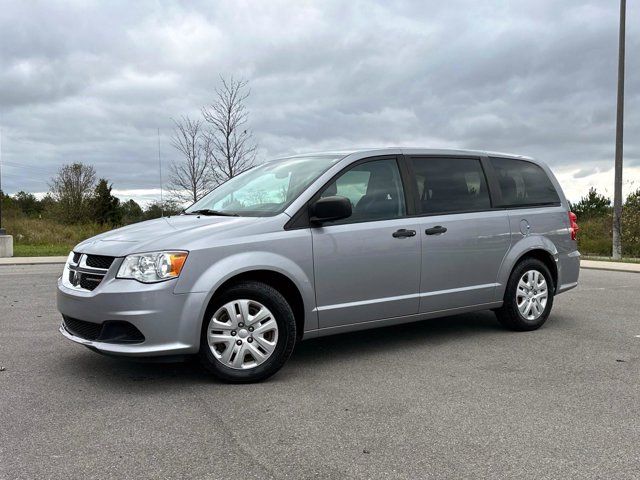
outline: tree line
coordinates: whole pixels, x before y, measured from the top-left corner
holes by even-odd
[[[570,205],[572,210],[579,218],[585,220],[605,216],[612,213],[612,204],[611,199],[599,193],[596,188],[591,187],[588,193],[577,202]],[[640,212],[640,187],[637,190],[629,194],[624,202],[623,207],[628,213],[633,214]]]
[[[162,202],[155,201],[143,208],[133,200],[122,202],[112,194],[113,185],[107,178],[98,178],[94,167],[80,162],[63,165],[49,183],[49,192],[41,200],[31,193],[21,191],[11,197],[0,193],[0,199],[7,214],[22,215],[32,218],[49,218],[69,225],[91,223],[102,225],[118,226],[178,213],[182,210],[182,204],[195,202],[219,184],[253,167],[255,162],[256,148],[251,131],[247,128],[248,114],[246,101],[250,94],[247,81],[221,77],[219,87],[215,89],[212,102],[201,107],[199,118],[184,116],[175,121],[170,144],[178,152],[178,159],[170,164],[168,181],[169,199]]]
[[[113,185],[105,178],[96,179],[95,167],[80,162],[62,166],[56,175],[50,182],[50,191],[40,200],[32,193],[21,191],[13,195],[6,195],[0,192],[0,198],[3,203],[3,213],[8,217],[44,218],[71,225],[78,224],[95,223],[101,225],[118,226],[160,217],[162,213],[169,215],[177,213],[182,209],[177,202],[170,200],[161,203],[157,201],[152,202],[144,208],[132,199],[122,202],[112,194]]]
[[[613,218],[613,208],[611,200],[592,187],[586,195],[581,198],[578,202],[571,204],[571,210],[577,215],[580,228],[578,235],[579,248],[582,253],[596,255],[611,256],[612,252]],[[623,204],[622,228],[621,235],[623,256],[640,258],[640,187],[633,192],[629,194]]]

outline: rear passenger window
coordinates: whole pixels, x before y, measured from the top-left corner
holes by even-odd
[[[502,205],[507,206],[522,206],[533,205],[556,204],[560,202],[557,192],[547,175],[541,167],[528,161],[502,158],[489,158],[496,172],[502,195]]]
[[[421,213],[434,214],[461,211],[473,211],[490,209],[491,205],[485,176],[480,161],[476,159],[450,158],[412,158],[411,160],[416,177],[419,197],[419,205]]]

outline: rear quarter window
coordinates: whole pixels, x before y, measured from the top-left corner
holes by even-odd
[[[491,157],[490,161],[496,173],[502,196],[502,206],[521,206],[552,205],[560,203],[560,199],[554,186],[545,171],[539,166],[531,162],[521,160]]]

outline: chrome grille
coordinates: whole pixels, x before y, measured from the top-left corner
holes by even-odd
[[[108,270],[115,258],[106,256],[90,255],[74,252],[72,258],[67,265],[68,272],[65,279],[70,287],[81,290],[92,291],[101,283]]]

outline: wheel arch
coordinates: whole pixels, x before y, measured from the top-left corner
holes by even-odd
[[[554,289],[554,294],[558,287],[558,268],[557,263],[552,254],[545,250],[541,249],[534,249],[525,253],[517,260],[512,269],[512,272],[518,264],[524,260],[529,258],[533,258],[538,260],[545,264],[549,270],[552,276],[553,283]]]
[[[534,258],[543,262],[550,271],[554,285],[554,292],[557,291],[560,272],[558,265],[558,252],[555,246],[550,240],[543,236],[531,236],[523,239],[514,246],[505,258],[501,267],[498,278],[499,289],[496,293],[496,298],[502,300],[505,292],[507,283],[511,274],[519,263],[528,258]]]
[[[304,331],[306,317],[304,299],[300,290],[293,280],[286,275],[278,271],[266,268],[250,270],[238,272],[227,278],[212,291],[208,299],[207,304],[202,319],[203,324],[212,313],[216,298],[216,294],[234,285],[248,281],[255,281],[263,283],[272,287],[282,294],[290,305],[292,309],[296,323],[297,337],[297,341],[302,338]]]

